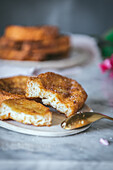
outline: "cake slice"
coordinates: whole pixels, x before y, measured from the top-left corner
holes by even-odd
[[[8,119],[12,119],[25,124],[31,124],[37,126],[49,126],[51,125],[52,117],[52,113],[48,110],[50,109],[46,107],[41,104],[34,101],[32,101],[25,99],[9,99],[2,102],[1,109],[0,118],[2,120]]]
[[[49,72],[42,74],[38,75],[38,77],[30,77],[27,82],[26,91],[26,97],[29,98],[38,98],[38,97],[42,99],[43,104],[52,106],[54,108],[63,113],[68,117],[77,112],[84,104],[87,98],[87,95],[85,91],[80,84],[76,81],[51,72]]]

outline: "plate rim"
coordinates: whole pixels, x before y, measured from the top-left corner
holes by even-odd
[[[8,123],[8,119],[7,121],[3,120],[4,121],[0,120],[0,127],[13,131],[17,133],[20,133],[30,135],[45,137],[62,137],[76,134],[80,133],[88,129],[91,125],[91,124],[79,129],[70,130],[66,130],[58,132],[56,132],[52,131],[54,132],[49,131],[51,132],[47,131],[30,129],[29,128],[18,126],[17,125]],[[84,105],[90,109],[90,112],[93,112],[92,108],[91,108],[86,104]],[[17,122],[18,125],[21,123]],[[60,126],[60,124],[56,125],[59,126]],[[25,125],[23,124],[22,124],[23,126]],[[13,121],[12,119],[11,121]]]
[[[65,134],[64,132],[57,133],[59,132],[52,132],[50,135],[48,132],[42,131],[38,131],[27,129],[25,127],[26,132],[23,131],[24,128],[20,127],[18,127],[14,125],[10,124],[5,121],[0,120],[0,127],[4,128],[11,131],[22,134],[35,136],[46,137],[61,137],[68,136],[80,133],[88,129],[91,125],[88,125],[84,127],[79,129],[78,131],[78,129],[69,131],[66,130]],[[18,129],[14,130],[15,126],[17,128]]]

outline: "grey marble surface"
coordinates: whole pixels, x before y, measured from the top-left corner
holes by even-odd
[[[88,169],[86,170],[95,169],[113,169],[113,122],[108,120],[103,119],[93,124],[88,130],[84,132],[79,134],[66,137],[52,138],[33,136],[21,134],[4,129],[0,127],[0,170],[12,169],[27,169],[31,170],[39,169],[76,169],[74,168],[81,169]],[[79,71],[70,73],[69,77],[73,78],[80,82],[88,93],[88,98],[86,103],[94,110],[113,117],[113,80],[108,77],[108,74],[102,75],[98,67],[98,64],[101,60],[97,58],[92,60],[87,64],[83,65],[78,68]],[[110,144],[109,146],[105,146],[99,143],[100,138],[104,138],[108,140]]]

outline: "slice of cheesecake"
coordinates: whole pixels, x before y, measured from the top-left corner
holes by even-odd
[[[52,118],[52,114],[49,109],[41,104],[31,100],[32,101],[25,99],[9,99],[2,102],[1,109],[0,118],[2,120],[8,119],[12,119],[25,124],[31,124],[37,126],[50,126],[51,124]]]

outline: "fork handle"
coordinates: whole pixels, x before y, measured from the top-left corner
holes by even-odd
[[[113,121],[113,118],[108,116],[104,116],[104,118],[108,119]]]

